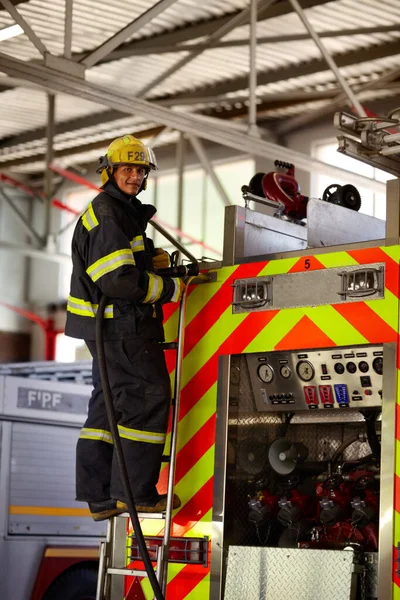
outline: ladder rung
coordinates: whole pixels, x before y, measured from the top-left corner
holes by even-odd
[[[170,350],[177,349],[178,347],[178,343],[176,342],[164,342],[160,344],[163,350]]]
[[[151,512],[142,512],[138,511],[138,517],[142,519],[165,519],[165,512],[149,513]],[[117,515],[116,514],[114,518],[130,518],[129,514],[130,513],[126,512],[125,513],[121,513]]]
[[[137,570],[125,568],[108,568],[107,570],[107,574],[110,575],[114,575],[135,576],[142,577],[146,576],[147,578],[147,571],[145,570]]]

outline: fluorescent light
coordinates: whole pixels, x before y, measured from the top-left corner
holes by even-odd
[[[14,37],[23,33],[23,29],[19,25],[15,24],[17,25],[10,26],[0,30],[0,41],[3,41]]]

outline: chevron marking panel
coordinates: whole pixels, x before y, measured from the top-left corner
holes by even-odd
[[[222,268],[216,271],[216,282],[192,286],[188,294],[182,379],[175,489],[182,501],[182,506],[174,513],[172,536],[211,536],[216,405],[218,378],[218,362],[220,356],[233,354],[391,342],[397,342],[399,331],[399,246],[353,250],[275,260]],[[346,303],[300,307],[249,313],[233,314],[231,305],[234,281],[240,279],[368,264],[385,262],[385,283],[384,298]],[[167,600],[205,600],[209,598],[209,568],[190,565],[170,565]],[[165,319],[166,340],[170,341],[176,338],[178,314],[178,305],[166,306]],[[396,520],[395,539],[400,540],[400,428],[397,433],[399,451],[396,465]],[[156,520],[147,519],[142,522],[145,535],[157,535],[163,532]],[[173,381],[175,364],[175,352],[167,352],[167,362]],[[161,472],[159,490],[165,492],[168,472],[166,465]],[[400,600],[400,579],[394,575],[394,599]],[[153,598],[146,578],[141,584],[147,599]],[[400,393],[398,399],[400,412]]]

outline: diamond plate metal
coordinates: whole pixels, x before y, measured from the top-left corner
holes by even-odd
[[[227,572],[224,600],[348,600],[353,599],[356,585],[356,576],[354,572],[354,554],[352,550],[338,551],[324,550],[247,547],[231,546],[228,553]]]

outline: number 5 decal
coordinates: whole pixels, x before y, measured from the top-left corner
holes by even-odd
[[[310,268],[311,264],[310,263],[310,259],[308,258],[306,258],[304,262],[304,266],[306,270]]]

